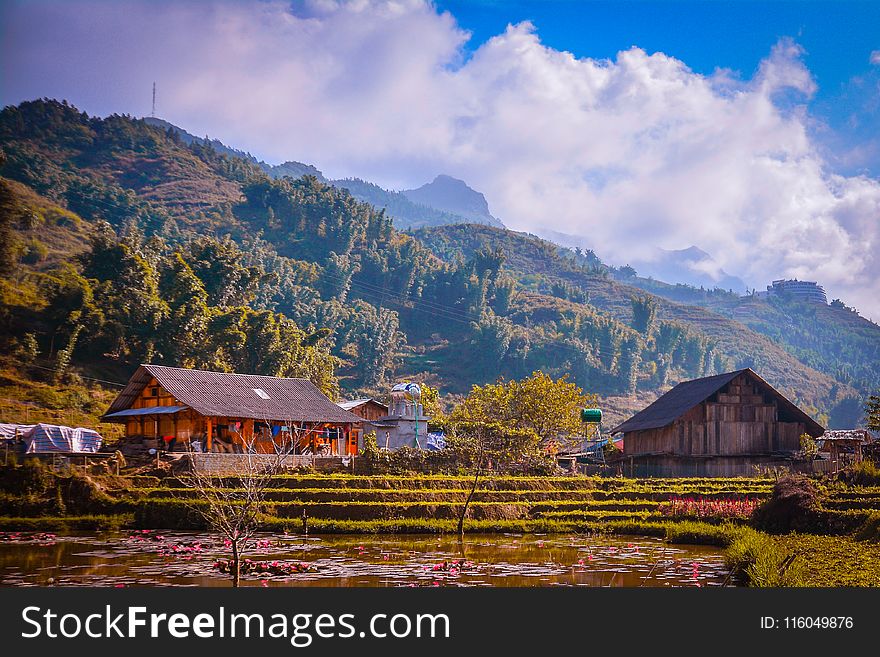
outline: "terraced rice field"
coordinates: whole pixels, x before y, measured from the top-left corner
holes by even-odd
[[[469,508],[468,520],[475,531],[569,531],[587,528],[592,523],[611,521],[663,520],[662,506],[671,500],[685,496],[713,499],[763,499],[771,493],[772,481],[759,479],[627,480],[592,478],[571,478],[502,477],[487,480],[481,484]],[[267,492],[267,525],[273,529],[301,529],[303,513],[312,532],[451,531],[459,515],[471,481],[464,477],[427,477],[277,476]],[[192,524],[191,507],[198,493],[172,482],[170,486],[150,486],[147,480],[129,489],[123,495],[120,511],[134,513],[140,527],[182,528]],[[230,486],[233,480],[218,480],[218,486]]]
[[[614,525],[667,523],[696,518],[692,515],[670,512],[673,500],[695,500],[712,507],[702,520],[739,522],[746,518],[712,513],[712,509],[740,502],[744,508],[761,502],[770,495],[774,480],[759,478],[630,479],[587,477],[496,477],[482,480],[468,511],[466,530],[476,532],[531,532],[614,531]],[[286,475],[274,477],[266,496],[265,530],[302,532],[304,515],[310,533],[440,533],[453,531],[471,483],[470,477],[429,476]],[[158,529],[202,529],[201,523],[192,506],[199,503],[197,491],[187,488],[176,478],[136,477],[107,478],[101,482],[109,496],[86,518],[46,518],[46,514],[5,512],[0,519],[0,529],[100,528],[104,517],[106,525]],[[880,507],[880,487],[847,487],[835,485],[825,491],[823,511],[849,528]],[[217,487],[232,487],[237,482],[232,478],[217,478]],[[43,515],[39,522],[19,516]]]

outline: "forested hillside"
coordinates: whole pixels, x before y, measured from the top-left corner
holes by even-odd
[[[632,276],[623,281],[659,296],[690,305],[701,306],[725,317],[731,318],[772,339],[805,364],[830,376],[841,383],[853,386],[863,396],[880,389],[880,326],[859,315],[857,311],[836,298],[828,305],[808,303],[791,296],[779,296],[759,297],[755,295],[742,296],[722,290],[707,290],[684,285],[674,285]]]
[[[705,373],[750,366],[806,407],[816,405],[832,416],[836,424],[852,424],[860,412],[860,399],[848,383],[811,369],[777,343],[740,322],[698,305],[677,303],[658,295],[649,295],[642,289],[614,279],[611,269],[602,265],[592,252],[573,251],[530,235],[482,226],[445,226],[420,230],[413,234],[437,254],[472,253],[489,243],[507,256],[506,265],[509,273],[523,289],[559,300],[557,306],[577,302],[638,331],[641,345],[639,387],[661,387],[684,376],[695,375],[699,368]],[[626,360],[627,340],[623,338],[611,343],[620,346],[616,358]],[[704,298],[729,298],[727,293],[704,294]],[[871,362],[875,364],[880,360],[876,355]]]
[[[526,375],[539,368],[553,375],[567,374],[584,389],[601,395],[611,423],[645,404],[677,380],[750,365],[820,418],[829,413],[838,424],[853,424],[856,391],[846,382],[810,368],[776,343],[736,320],[697,304],[683,305],[616,280],[592,252],[570,251],[541,240],[502,229],[471,225],[446,226],[402,234],[383,211],[313,177],[273,179],[254,161],[220,153],[202,142],[185,143],[177,132],[123,116],[93,118],[57,101],[34,101],[0,112],[2,196],[2,352],[8,367],[61,382],[73,373],[122,382],[140,361],[311,378],[328,393],[349,395],[382,391],[398,376],[413,377],[439,387],[444,394],[463,394],[473,384]]]

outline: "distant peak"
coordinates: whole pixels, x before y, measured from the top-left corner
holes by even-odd
[[[679,256],[687,258],[691,258],[698,260],[711,259],[711,256],[706,252],[696,246],[693,245],[687,248],[676,250],[669,250],[661,248],[657,248],[661,254],[675,256]]]
[[[491,215],[487,201],[483,194],[473,189],[464,181],[446,174],[438,174],[433,181],[415,189],[400,192],[412,201],[417,203],[462,216],[471,222],[484,223],[498,226],[502,225],[500,221]]]
[[[469,188],[467,184],[462,180],[446,174],[438,174],[434,179],[431,184],[442,183],[452,183],[464,186]]]

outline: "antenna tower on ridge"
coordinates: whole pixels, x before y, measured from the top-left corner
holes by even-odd
[[[157,83],[153,82],[152,95],[152,110],[151,117],[155,119],[156,103],[156,84]]]

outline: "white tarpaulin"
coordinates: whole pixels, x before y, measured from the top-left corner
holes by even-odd
[[[445,448],[445,435],[442,433],[429,433],[427,437],[426,445],[428,450],[439,450]]]
[[[36,425],[24,436],[27,453],[54,452],[77,453],[93,453],[98,451],[102,442],[102,437],[96,432],[90,429],[44,424],[40,423]]]
[[[25,425],[5,423],[0,423],[0,439],[12,440],[17,436],[22,437],[36,425]]]

